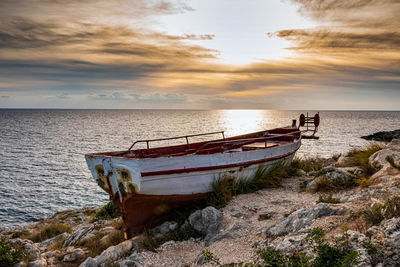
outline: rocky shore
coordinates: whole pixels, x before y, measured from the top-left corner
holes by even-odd
[[[337,252],[343,253],[342,264],[346,262],[347,266],[400,266],[400,140],[394,139],[388,144],[327,159],[310,160],[297,166],[296,175],[281,180],[279,187],[261,189],[252,193],[236,195],[226,205],[219,209],[209,206],[190,212],[182,221],[168,221],[126,241],[123,236],[123,223],[111,205],[104,208],[89,208],[60,212],[49,218],[38,223],[11,230],[1,229],[2,241],[13,251],[23,251],[15,265],[33,267],[50,266],[209,266],[246,263],[250,266],[318,266],[327,257],[342,257]],[[301,261],[304,265],[294,265]]]

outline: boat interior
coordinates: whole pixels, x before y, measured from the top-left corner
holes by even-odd
[[[300,138],[301,134],[297,127],[285,127],[270,130],[257,132],[248,134],[225,138],[224,132],[217,132],[186,136],[136,141],[128,150],[124,151],[98,153],[88,154],[94,156],[102,156],[136,159],[146,158],[171,157],[182,156],[192,154],[201,154],[230,153],[270,148],[291,143]],[[186,139],[186,144],[150,148],[150,143],[158,141],[180,139]],[[191,143],[189,141],[189,137],[207,135],[221,133],[223,138],[206,141]],[[138,149],[132,149],[138,143],[145,143],[148,148]]]

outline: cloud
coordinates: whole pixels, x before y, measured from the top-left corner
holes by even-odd
[[[218,61],[220,52],[200,45],[194,45],[192,41],[213,40],[216,36],[211,33],[190,33],[179,35],[170,35],[153,29],[157,16],[175,14],[194,11],[182,1],[161,1],[129,0],[108,1],[104,0],[64,1],[37,0],[34,5],[29,1],[24,2],[4,0],[0,4],[0,17],[2,21],[0,28],[0,91],[16,99],[18,94],[34,97],[39,94],[49,96],[63,103],[71,103],[78,98],[101,106],[105,103],[120,103],[126,107],[152,107],[263,108],[294,108],[287,103],[302,103],[298,99],[303,94],[322,99],[333,92],[345,95],[357,90],[364,92],[378,89],[384,92],[398,92],[400,87],[400,6],[398,1],[382,0],[375,1],[359,0],[337,1],[307,0],[292,0],[303,14],[315,20],[320,26],[310,29],[284,29],[267,35],[288,40],[293,53],[291,57],[278,60],[260,61],[243,65],[227,65]]]
[[[1,96],[2,99],[6,99],[10,98],[10,96],[4,95]]]

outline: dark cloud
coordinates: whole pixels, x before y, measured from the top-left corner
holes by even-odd
[[[276,36],[290,40],[295,42],[296,46],[294,48],[298,49],[319,48],[338,48],[371,49],[392,49],[396,50],[400,49],[400,32],[391,32],[369,33],[356,33],[334,32],[327,30],[284,30],[276,33]]]

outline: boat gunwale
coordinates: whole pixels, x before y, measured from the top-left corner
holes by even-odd
[[[120,151],[102,152],[98,152],[85,154],[85,156],[90,157],[114,158],[130,160],[138,160],[149,159],[162,158],[181,157],[197,155],[209,155],[218,154],[224,152],[216,152],[207,154],[203,154],[189,153],[181,155],[168,154],[151,157],[133,157],[119,156],[130,152],[134,152],[165,149],[176,149],[181,148],[188,147],[188,144],[179,144],[181,145],[164,146],[147,149],[127,150]],[[278,143],[278,147],[279,146],[287,145],[292,143],[296,140],[301,140],[301,132],[298,128],[294,128],[290,127],[282,127],[256,132],[235,136],[223,139],[218,139],[193,143],[189,144],[192,146],[197,146],[201,148],[206,144],[216,142],[226,142],[238,140],[243,140],[243,137],[253,136],[257,136],[266,133],[270,133],[271,131],[288,130],[296,130],[298,131],[289,132],[285,133],[280,136],[272,136],[269,138],[277,138],[289,136],[295,137],[291,143]],[[276,146],[260,148],[258,149],[270,149]],[[260,138],[262,137],[253,137],[253,139]],[[268,136],[263,139],[267,140]],[[256,141],[250,143],[256,143]]]

